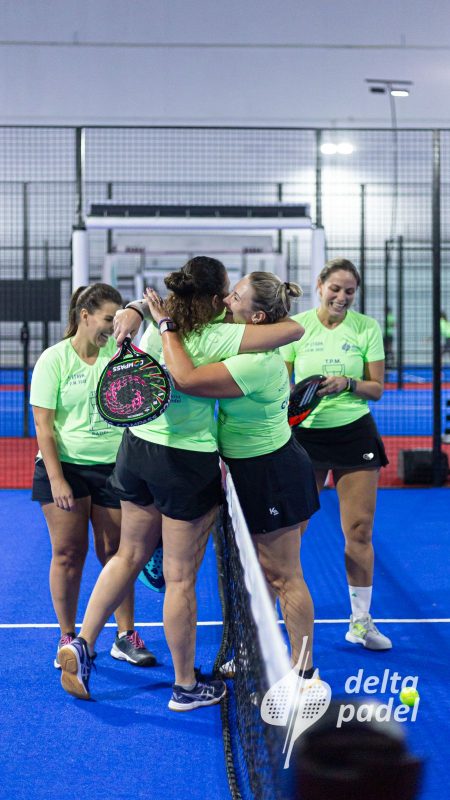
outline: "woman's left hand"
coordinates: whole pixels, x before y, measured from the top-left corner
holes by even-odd
[[[346,390],[348,382],[348,378],[344,376],[328,376],[321,384],[321,388],[317,392],[317,396],[323,397],[328,396],[334,396],[339,394]]]
[[[166,311],[164,302],[155,290],[150,288],[147,288],[144,293],[144,297],[147,302],[152,316],[156,323],[159,323],[160,320],[168,316]]]

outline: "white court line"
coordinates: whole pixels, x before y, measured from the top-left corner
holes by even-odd
[[[0,623],[0,629],[59,629],[58,623]],[[450,618],[432,618],[426,619],[422,618],[416,619],[387,619],[378,618],[373,620],[376,623],[404,623],[408,624],[427,623],[450,623]],[[321,619],[315,620],[315,624],[349,624],[349,617],[342,619]],[[223,621],[200,621],[196,623],[198,627],[215,626],[223,626]],[[163,627],[163,622],[135,622],[136,627]],[[105,627],[116,628],[116,623],[106,623]],[[279,625],[284,625],[284,620],[279,620]],[[76,627],[81,629],[81,624],[77,624]]]

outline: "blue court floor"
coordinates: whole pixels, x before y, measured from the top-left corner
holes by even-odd
[[[68,794],[107,799],[198,800],[230,800],[223,758],[219,707],[180,715],[167,710],[173,672],[161,625],[162,599],[138,583],[136,607],[140,632],[161,663],[154,669],[137,669],[115,661],[108,655],[115,629],[106,627],[99,640],[98,672],[92,678],[93,703],[73,700],[60,689],[58,672],[51,666],[58,636],[48,588],[49,541],[40,509],[29,500],[29,491],[1,491],[0,496],[0,525],[3,591],[0,600],[0,639],[2,659],[2,701],[0,715],[3,736],[0,757],[0,800],[58,800]],[[379,492],[375,534],[377,559],[373,612],[381,628],[394,640],[393,650],[374,654],[344,641],[348,609],[335,490],[324,491],[321,510],[312,521],[302,546],[304,571],[310,585],[316,607],[315,662],[337,698],[347,699],[346,682],[362,670],[363,678],[397,674],[417,676],[421,698],[415,722],[403,722],[411,749],[427,761],[422,800],[444,800],[450,797],[447,763],[450,757],[450,702],[448,692],[448,666],[450,662],[450,492],[445,489],[386,489]],[[209,670],[220,643],[221,626],[213,548],[209,547],[199,580],[199,615],[197,664]],[[80,602],[80,619],[98,569],[91,553],[85,571]],[[392,695],[389,686],[370,697],[386,704]]]

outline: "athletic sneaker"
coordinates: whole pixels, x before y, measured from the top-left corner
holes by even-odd
[[[168,704],[169,709],[180,712],[188,711],[200,707],[213,705],[219,703],[226,694],[226,686],[224,682],[220,680],[213,680],[204,682],[198,681],[192,690],[187,690],[176,684],[173,685],[172,697]]]
[[[157,661],[156,656],[146,648],[144,642],[136,630],[129,630],[125,636],[120,637],[117,635],[111,649],[110,654],[113,658],[126,661],[137,666],[145,667],[156,665]]]
[[[89,654],[87,643],[82,637],[75,637],[72,642],[60,648],[58,655],[60,665],[62,670],[61,679],[61,683],[64,689],[70,694],[80,699],[90,700],[89,685],[89,680],[95,656],[91,657]]]
[[[361,618],[355,619],[351,615],[349,629],[345,636],[346,640],[353,643],[358,643],[371,650],[387,650],[392,648],[392,643],[390,639],[379,631],[373,622],[371,615],[370,614]]]
[[[76,636],[75,632],[70,632],[63,635],[59,640],[57,647],[57,652],[54,661],[54,667],[57,669],[61,669],[58,656],[61,648],[62,647],[68,644],[70,644],[75,637]]]

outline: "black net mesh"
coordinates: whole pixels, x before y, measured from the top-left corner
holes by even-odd
[[[227,681],[228,691],[226,701],[221,705],[227,773],[233,800],[283,800],[283,791],[281,787],[281,775],[283,738],[278,727],[264,723],[260,713],[261,702],[270,685],[267,678],[259,644],[257,627],[250,606],[250,598],[231,520],[225,507],[214,536],[224,623],[223,639],[215,664],[215,672],[218,677],[234,676]]]

